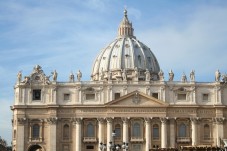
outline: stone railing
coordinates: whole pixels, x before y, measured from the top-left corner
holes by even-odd
[[[143,137],[131,137],[131,140],[129,141],[134,142],[143,142],[143,140],[144,142]]]
[[[191,140],[191,138],[189,137],[177,137],[177,142],[190,142]]]
[[[83,142],[91,143],[92,142],[97,142],[97,141],[96,137],[84,137]]]

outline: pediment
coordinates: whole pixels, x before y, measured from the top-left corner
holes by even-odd
[[[138,106],[155,107],[168,106],[169,104],[164,102],[161,100],[157,99],[153,97],[138,91],[134,91],[117,99],[110,102],[106,103],[107,106]]]

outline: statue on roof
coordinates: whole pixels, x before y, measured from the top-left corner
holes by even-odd
[[[42,67],[40,65],[36,65],[33,69],[33,73],[38,73],[42,71]]]
[[[122,73],[122,77],[123,81],[127,81],[127,77],[125,69],[123,69]]]
[[[80,81],[81,81],[82,75],[81,71],[79,70],[77,73],[77,80]]]
[[[164,73],[161,69],[158,74],[159,76],[160,81],[164,81]]]
[[[150,77],[150,73],[148,69],[146,69],[145,75],[145,79],[146,81],[150,81],[151,75]]]
[[[182,84],[183,83],[187,82],[187,77],[184,72],[181,79]]]
[[[74,82],[74,76],[73,72],[71,72],[69,78],[69,82]]]
[[[190,74],[190,79],[192,82],[195,81],[195,71],[193,69]]]
[[[174,72],[173,74],[172,68],[169,73],[169,81],[173,81],[174,77]]]
[[[53,81],[57,81],[57,78],[58,74],[56,70],[55,69],[53,73],[52,71],[53,79]]]
[[[218,82],[220,81],[221,74],[219,70],[218,69],[215,73],[215,81]]]
[[[19,71],[17,75],[17,82],[20,83],[22,79],[22,71]]]

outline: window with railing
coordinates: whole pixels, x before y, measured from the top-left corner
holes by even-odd
[[[114,136],[118,139],[121,138],[121,125],[120,124],[116,124],[115,126],[115,130],[116,136]]]
[[[204,131],[204,140],[208,140],[207,141],[211,140],[211,135],[210,126],[207,124],[205,124],[203,129]]]
[[[32,127],[32,138],[34,139],[38,139],[40,135],[40,126],[38,124],[34,124]]]
[[[133,131],[132,136],[137,138],[141,137],[141,133],[140,124],[136,122],[136,123],[133,124],[133,129],[132,133]]]
[[[158,124],[154,124],[153,127],[153,140],[159,140],[159,125]]]
[[[69,133],[70,135],[69,131],[70,131],[68,123],[67,125],[66,123],[63,127],[63,140],[68,140],[69,138]]]
[[[178,137],[186,137],[186,125],[183,123],[179,125]]]

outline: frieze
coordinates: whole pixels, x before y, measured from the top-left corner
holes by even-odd
[[[59,110],[58,113],[69,114],[74,113],[73,110],[68,110],[70,109],[66,110]]]
[[[168,109],[168,112],[171,113],[196,113],[196,109],[189,109],[185,108],[183,109]]]
[[[200,115],[207,115],[207,114],[211,115],[215,115],[215,110],[211,109],[200,109],[202,110],[198,110],[197,113]]]

